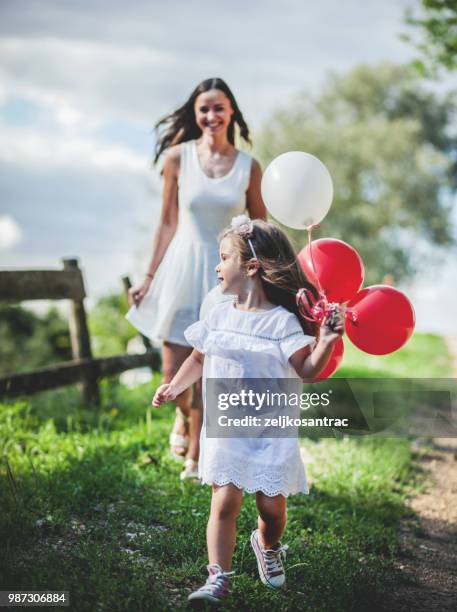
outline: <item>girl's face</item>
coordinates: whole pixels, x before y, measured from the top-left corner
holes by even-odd
[[[234,111],[228,98],[221,90],[216,89],[212,89],[197,96],[194,107],[196,122],[202,133],[206,133],[212,135],[223,133],[227,131],[229,125]]]
[[[221,240],[219,249],[220,261],[215,269],[221,284],[220,285],[222,293],[233,294],[239,294],[247,279],[246,272],[241,263],[240,257],[232,242],[228,236]]]

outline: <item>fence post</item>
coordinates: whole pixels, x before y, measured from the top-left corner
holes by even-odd
[[[83,299],[79,300],[72,300],[69,321],[70,334],[71,340],[73,359],[78,360],[88,358],[92,358],[90,339]],[[99,391],[96,377],[89,373],[84,375],[82,382],[82,389],[85,400],[96,404],[100,403]],[[72,270],[77,269],[82,274],[79,268],[77,259],[63,259],[64,270]]]

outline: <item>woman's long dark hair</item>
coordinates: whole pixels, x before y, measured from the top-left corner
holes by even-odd
[[[319,326],[301,316],[296,303],[296,293],[301,288],[308,288],[314,297],[318,298],[318,290],[309,282],[297,261],[293,246],[285,233],[279,228],[271,223],[257,219],[252,221],[253,231],[250,238],[260,264],[259,273],[262,285],[268,300],[274,304],[282,306],[297,316],[305,334],[319,337]],[[229,236],[238,252],[242,261],[245,265],[253,256],[247,239],[234,232],[232,228],[228,227],[219,235],[219,240]]]
[[[196,122],[194,108],[196,98],[202,93],[215,89],[222,91],[228,98],[234,111],[227,132],[228,141],[233,145],[235,144],[235,123],[239,127],[240,135],[247,143],[251,144],[249,136],[249,130],[236,101],[235,97],[225,81],[220,78],[211,78],[203,81],[197,86],[183,106],[158,121],[155,126],[157,137],[155,151],[154,164],[156,164],[161,155],[168,147],[197,138],[201,135],[201,131]]]

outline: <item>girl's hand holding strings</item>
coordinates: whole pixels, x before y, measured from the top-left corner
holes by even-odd
[[[337,340],[343,336],[344,332],[344,316],[341,310],[331,312],[331,315],[325,318],[322,323],[320,330],[320,340],[330,344],[334,344]]]
[[[155,407],[159,407],[162,404],[175,399],[177,395],[174,387],[170,384],[161,384],[156,391],[151,404]]]

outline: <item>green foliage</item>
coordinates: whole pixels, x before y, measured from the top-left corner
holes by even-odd
[[[457,4],[455,0],[420,0],[421,10],[419,15],[410,9],[406,12],[405,19],[406,23],[416,29],[420,37],[418,41],[409,35],[402,35],[403,39],[414,44],[421,53],[422,58],[415,61],[414,65],[421,75],[432,77],[437,76],[441,68],[451,72],[457,68]]]
[[[99,412],[76,413],[78,401],[71,389],[1,406],[0,415],[0,537],[5,544],[0,551],[0,565],[3,582],[17,589],[39,589],[44,584],[71,592],[72,608],[80,610],[185,610],[187,594],[204,582],[206,560],[205,529],[210,503],[210,488],[178,481],[181,465],[169,459],[167,440],[173,417],[171,405],[155,412],[148,407],[153,390],[147,385],[133,392],[105,383],[102,390],[103,403]],[[396,526],[404,511],[405,496],[413,482],[409,446],[404,440],[368,440],[340,442],[328,440],[321,443],[306,442],[307,451],[317,460],[309,468],[314,484],[310,496],[292,496],[289,501],[287,536],[283,539],[289,544],[287,589],[275,593],[261,585],[248,539],[256,523],[255,497],[246,494],[239,519],[231,597],[227,601],[226,610],[299,610],[305,606],[313,610],[344,610],[365,609],[382,591],[396,547]],[[53,403],[57,421],[51,416]]]
[[[334,376],[340,378],[356,378],[360,377],[379,378],[441,378],[452,377],[452,358],[443,337],[432,334],[415,333],[404,347],[390,355],[370,355],[359,350],[345,337],[345,350],[342,364]]]
[[[62,316],[56,308],[50,308],[46,314],[39,315],[21,306],[0,305],[0,374],[23,372],[72,359],[71,343],[68,320]],[[126,295],[110,295],[101,298],[88,315],[88,322],[92,348],[94,356],[101,357],[119,354],[126,351],[128,341],[136,335],[135,329],[124,319],[128,308]]]
[[[317,155],[327,166],[333,178],[335,191],[333,206],[319,229],[314,232],[314,238],[329,236],[347,241],[361,254],[366,267],[366,284],[379,283],[386,274],[393,274],[396,281],[410,277],[424,269],[424,254],[432,247],[447,247],[453,243],[450,220],[453,193],[457,187],[457,171],[450,154],[456,149],[457,139],[448,133],[456,111],[454,97],[450,95],[441,99],[421,86],[417,73],[410,68],[388,64],[361,66],[342,76],[331,75],[316,97],[301,93],[286,107],[275,112],[256,136],[256,152],[265,165],[284,151],[301,150]],[[300,249],[305,243],[305,232],[288,231]]]
[[[154,388],[161,382],[157,373],[152,384],[131,390],[105,379],[101,384],[102,407],[84,406],[77,390],[71,387],[0,405],[0,541],[0,571],[3,587],[40,590],[44,584],[71,592],[73,610],[186,610],[188,593],[204,582],[206,562],[205,528],[209,512],[210,488],[179,481],[181,465],[169,459],[168,438],[175,410],[169,404],[157,411],[149,407]],[[266,589],[257,578],[256,563],[247,540],[257,521],[254,496],[245,494],[238,522],[237,544],[233,564],[236,573],[225,609],[230,610],[349,610],[375,609],[393,579],[392,570],[398,542],[398,523],[407,511],[406,498],[418,485],[418,475],[414,472],[410,446],[405,439],[356,439],[303,441],[304,450],[312,460],[307,469],[312,481],[310,496],[294,495],[288,499],[288,523],[284,540],[289,545],[286,589],[276,592]],[[384,375],[400,374],[419,363],[430,364],[444,356],[443,372],[450,362],[441,338],[418,333],[408,346],[417,353],[415,363],[411,352],[399,351],[397,361],[385,366]],[[358,352],[348,358],[347,368],[359,368],[357,376],[373,376],[367,355]]]
[[[1,305],[0,310],[0,374],[26,371],[71,359],[71,346],[67,320],[62,317],[56,309],[52,307],[45,315],[38,315],[19,306],[9,306]]]
[[[125,318],[125,314],[128,310],[127,297],[123,294],[114,294],[100,298],[94,308],[90,311],[88,321],[92,344],[94,354],[98,357],[110,356],[122,353],[126,351],[128,341],[136,335],[135,329],[129,324]]]
[[[102,407],[85,406],[76,388],[64,388],[0,406],[0,536],[0,587],[41,590],[44,584],[71,592],[73,610],[186,610],[188,593],[204,582],[206,561],[205,529],[210,505],[210,487],[179,481],[180,464],[169,459],[168,436],[175,412],[170,404],[154,411],[149,404],[154,390],[161,381],[157,372],[152,383],[131,390],[105,379],[101,385]],[[376,609],[386,589],[393,584],[392,569],[398,543],[398,523],[406,513],[406,498],[420,483],[413,468],[410,444],[404,439],[356,439],[303,441],[304,452],[313,461],[306,467],[312,481],[310,496],[294,495],[288,499],[288,523],[284,540],[289,545],[286,589],[276,592],[265,588],[258,579],[255,559],[247,542],[257,519],[254,496],[245,494],[238,522],[237,544],[233,564],[236,573],[225,609],[230,610],[344,610]],[[441,338],[418,333],[407,346],[417,353],[398,351],[396,361],[384,366],[384,375],[398,375],[422,362],[422,370],[442,358],[443,375],[450,362]],[[369,357],[359,351],[349,354],[346,368],[358,368],[357,376],[373,376]]]

